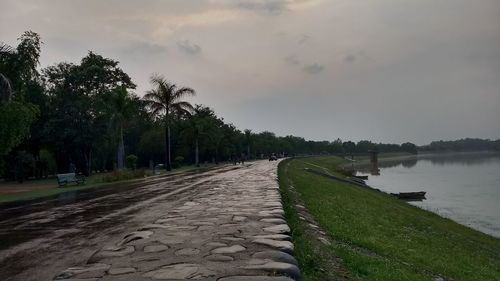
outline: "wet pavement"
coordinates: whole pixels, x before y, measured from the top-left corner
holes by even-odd
[[[2,280],[153,280],[157,279],[176,280],[194,279],[205,280],[293,280],[286,277],[264,277],[277,274],[299,279],[300,274],[292,256],[293,246],[287,234],[289,230],[284,220],[276,178],[276,162],[261,161],[244,166],[231,166],[205,172],[180,175],[140,182],[118,189],[112,188],[66,195],[43,202],[36,202],[23,206],[0,206],[0,276]]]
[[[140,202],[168,192],[176,188],[195,182],[204,177],[238,168],[234,166],[221,168],[203,169],[175,175],[157,176],[125,183],[112,184],[101,187],[59,194],[52,197],[26,202],[17,202],[0,204],[0,251],[19,244],[26,241],[45,236],[55,230],[93,222],[98,217],[108,215]],[[4,256],[0,253],[0,258]]]

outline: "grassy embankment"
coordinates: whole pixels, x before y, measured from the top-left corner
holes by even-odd
[[[94,188],[107,187],[113,185],[129,183],[143,179],[133,178],[122,180],[108,180],[113,177],[112,172],[108,173],[105,173],[95,174],[87,178],[85,184],[82,185],[70,184],[64,187],[59,187],[56,178],[52,178],[39,180],[30,180],[20,184],[11,182],[7,183],[0,183],[0,192],[3,186],[4,187],[8,185],[11,190],[12,186],[18,185],[21,189],[25,185],[33,186],[32,190],[17,192],[0,194],[0,203],[6,203],[10,202],[31,200],[46,197],[48,197],[62,193]],[[154,176],[154,177],[178,174],[190,171],[199,170],[204,170],[214,166],[212,165],[200,167],[192,166],[184,166],[178,169],[168,172],[162,169],[159,175]],[[152,171],[148,170],[146,174],[148,178],[152,178]]]
[[[287,220],[291,227],[296,256],[299,262],[304,280],[448,280],[500,280],[500,239],[484,234],[379,192],[330,179],[307,172],[303,168],[320,169],[316,166],[324,167],[334,174],[335,168],[345,162],[335,156],[286,160],[279,165],[279,179]],[[300,219],[301,211],[294,205],[303,203],[325,233],[332,245],[325,245],[318,240],[317,236],[309,224]]]

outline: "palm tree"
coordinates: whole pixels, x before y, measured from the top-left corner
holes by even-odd
[[[0,74],[0,101],[4,100],[7,101],[9,100],[13,93],[12,87],[10,81],[6,76],[1,73]]]
[[[245,141],[247,145],[247,156],[249,160],[250,158],[250,147],[252,135],[252,131],[249,129],[245,129],[244,132],[245,137]]]
[[[13,90],[11,82],[8,78],[6,74],[1,72],[7,71],[12,68],[11,66],[13,58],[15,54],[14,50],[9,46],[5,44],[0,44],[0,101],[4,100],[7,101],[10,99],[13,94]]]
[[[195,163],[196,167],[200,167],[199,148],[200,144],[200,140],[202,137],[210,139],[210,133],[214,131],[213,121],[214,121],[216,117],[214,113],[210,108],[201,106],[202,105],[197,105],[194,109],[194,114],[189,117],[187,124],[187,128],[181,133],[188,138],[194,140],[195,158]]]
[[[117,169],[124,169],[125,155],[124,146],[123,131],[124,123],[129,119],[131,114],[133,110],[134,103],[125,86],[121,86],[116,88],[111,92],[110,101],[110,106],[111,112],[110,121],[115,124],[118,128],[119,132],[119,141],[117,151]]]
[[[189,121],[189,126],[187,132],[194,140],[195,152],[195,166],[199,168],[199,140],[201,136],[205,134],[205,130],[204,121],[195,114],[195,115],[190,118]]]
[[[215,164],[218,164],[219,152],[219,148],[225,137],[223,127],[224,124],[222,122],[222,125],[218,124],[212,128],[212,139],[214,143],[215,153]],[[220,122],[222,121],[217,120]]]
[[[195,95],[195,91],[191,88],[187,87],[179,87],[172,83],[168,82],[164,76],[153,74],[151,78],[151,82],[153,85],[153,89],[147,92],[144,98],[148,107],[153,115],[162,120],[165,126],[166,142],[166,170],[171,171],[171,160],[170,137],[170,127],[173,115],[181,116],[189,113],[193,111],[193,107],[189,102],[181,100],[188,95]]]

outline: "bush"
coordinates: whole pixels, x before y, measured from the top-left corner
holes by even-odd
[[[338,167],[335,169],[335,173],[336,172],[344,176],[351,177],[355,175],[355,171],[350,169],[347,169],[343,167]]]
[[[174,162],[172,164],[172,168],[175,169],[180,168],[182,165],[184,161],[184,157],[182,156],[177,156],[176,158],[175,156]]]
[[[138,158],[136,155],[131,154],[126,157],[127,168],[135,170],[137,168],[137,164]]]
[[[176,157],[175,157],[174,161],[180,163],[178,164],[182,164],[184,161],[184,157],[182,156],[178,156]]]
[[[32,174],[35,164],[35,159],[31,153],[24,151],[18,151],[16,156],[15,158],[14,173],[16,180],[21,183],[26,179],[27,179],[30,174]]]
[[[128,180],[136,178],[141,178],[145,177],[146,174],[144,169],[138,169],[134,170],[115,170],[112,172],[103,176],[102,178],[103,182],[112,182],[124,180]]]
[[[41,175],[46,177],[48,175],[52,175],[56,173],[57,171],[57,166],[54,157],[51,152],[46,149],[41,149],[39,153],[39,156]]]

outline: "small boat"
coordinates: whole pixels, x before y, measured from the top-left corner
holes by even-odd
[[[395,196],[399,199],[408,200],[418,200],[425,199],[426,192],[422,191],[418,192],[405,192],[395,193],[391,193],[391,195]]]
[[[347,177],[347,179],[360,184],[364,184],[362,185],[366,184],[364,180],[356,177]]]
[[[353,177],[364,180],[368,180],[368,176],[362,176],[354,175]]]

